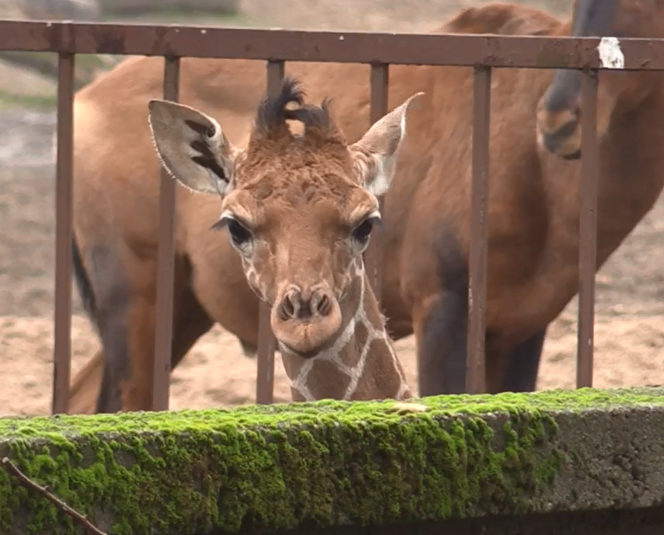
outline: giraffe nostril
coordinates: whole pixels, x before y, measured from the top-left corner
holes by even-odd
[[[316,317],[326,317],[330,315],[335,307],[331,297],[326,291],[319,289],[301,291],[294,289],[287,292],[281,302],[277,311],[278,317],[280,321],[284,322],[296,320],[301,321],[309,321]]]
[[[316,310],[318,314],[324,317],[329,315],[332,310],[332,303],[328,295],[323,294],[320,298],[317,304]]]
[[[296,306],[293,300],[293,296],[289,293],[283,299],[278,311],[279,315],[279,319],[283,321],[287,321],[296,317],[297,313]]]

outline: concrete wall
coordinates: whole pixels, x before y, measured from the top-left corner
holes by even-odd
[[[399,408],[393,401],[354,404],[334,402],[238,408],[232,411],[200,411],[15,419],[0,419],[0,457],[8,456],[29,475],[110,533],[200,535],[223,533],[355,533],[390,534],[413,528],[414,533],[554,534],[642,534],[664,518],[664,388],[645,388],[632,390],[543,392],[525,395],[453,396],[425,399],[421,405]],[[66,535],[76,533],[72,525],[45,500],[28,493],[11,477],[0,470],[0,534],[55,533]]]

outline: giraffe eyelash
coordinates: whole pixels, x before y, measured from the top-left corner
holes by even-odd
[[[355,223],[348,228],[352,229],[356,229],[360,226],[366,222],[371,222],[372,226],[376,227],[380,227],[384,224],[379,211],[375,211],[365,215],[361,218],[357,219]]]
[[[229,222],[228,218],[222,218],[217,221],[211,225],[210,230],[215,231],[220,231],[227,227],[227,226]]]
[[[252,228],[242,219],[237,217],[229,212],[225,212],[221,215],[220,219],[211,225],[210,230],[218,231],[223,229],[227,227],[231,221],[235,221],[247,229]]]

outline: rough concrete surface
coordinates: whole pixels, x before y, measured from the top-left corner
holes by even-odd
[[[368,528],[351,527],[317,530],[315,535],[662,535],[664,527],[664,507],[646,509],[565,513],[559,513],[513,516],[493,516],[469,519],[433,522],[420,522]],[[311,530],[304,529],[287,532],[272,533],[268,535],[313,535]]]
[[[424,399],[415,411],[395,411],[395,401],[353,404],[336,402],[239,408],[231,411],[194,411],[0,420],[0,456],[9,455],[29,475],[108,530],[120,534],[203,535],[217,533],[248,533],[332,527],[390,529],[396,524],[431,523],[427,529],[440,529],[439,522],[464,521],[469,528],[489,522],[487,515],[510,515],[512,520],[491,516],[500,525],[557,521],[574,525],[569,516],[581,512],[616,516],[622,511],[645,525],[660,514],[664,496],[664,388],[543,393],[528,395],[452,396]],[[72,527],[50,505],[17,486],[15,480],[0,471],[0,533],[74,534]]]

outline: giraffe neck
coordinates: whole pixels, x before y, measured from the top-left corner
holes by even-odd
[[[305,360],[280,347],[285,369],[291,381],[292,396],[295,401],[312,401],[322,399],[360,400],[389,399],[404,400],[412,397],[412,393],[406,381],[403,369],[384,325],[384,320],[362,264],[355,265],[351,287],[345,299],[343,327],[334,345],[315,356]]]

